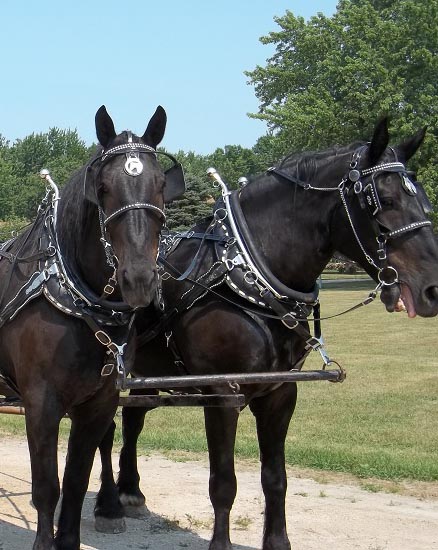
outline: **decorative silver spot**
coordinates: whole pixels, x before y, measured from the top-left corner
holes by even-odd
[[[143,163],[141,162],[137,153],[132,152],[132,153],[127,154],[127,159],[125,163],[124,170],[127,174],[134,177],[140,175],[143,171]]]
[[[412,182],[406,175],[402,175],[402,184],[403,188],[409,195],[414,196],[417,194],[417,190],[415,186]]]

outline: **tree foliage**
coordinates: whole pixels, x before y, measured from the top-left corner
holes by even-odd
[[[434,203],[438,205],[437,183],[438,178],[436,142],[438,135],[438,105],[436,87],[438,72],[438,0],[340,0],[335,14],[331,18],[320,14],[307,21],[287,10],[284,16],[274,18],[279,29],[261,38],[262,43],[275,46],[275,52],[264,67],[258,66],[247,74],[260,102],[259,113],[251,115],[266,121],[272,136],[271,143],[280,152],[318,149],[334,144],[342,144],[369,137],[376,120],[386,113],[392,118],[392,135],[401,140],[425,125],[429,128],[428,136],[416,161],[421,176],[426,177],[429,190],[434,190]]]
[[[260,173],[291,151],[318,150],[336,144],[344,144],[369,137],[377,120],[385,113],[391,117],[393,142],[414,134],[423,125],[428,125],[428,134],[412,166],[419,174],[437,210],[438,204],[438,166],[437,162],[438,108],[436,88],[438,73],[438,0],[339,0],[336,13],[330,17],[319,14],[306,21],[289,11],[275,18],[276,29],[260,39],[262,43],[276,47],[274,53],[264,65],[246,73],[260,103],[259,112],[251,116],[267,121],[269,133],[260,137],[251,149],[229,144],[208,155],[180,151],[174,154],[184,166],[187,182],[187,191],[184,197],[167,207],[168,224],[171,229],[188,228],[197,220],[211,213],[213,204],[220,192],[207,177],[206,170],[211,166],[215,167],[230,187],[235,188],[240,177]],[[75,132],[52,128],[47,133],[33,134],[12,144],[0,133],[0,220],[33,219],[38,202],[44,193],[44,186],[38,175],[40,168],[49,168],[55,181],[62,187],[73,171],[85,163],[91,152]]]
[[[44,183],[39,176],[39,172],[43,167],[49,169],[54,180],[62,187],[66,182],[74,170],[81,166],[89,156],[89,152],[83,141],[79,139],[76,131],[53,128],[46,133],[33,134],[15,142],[11,147],[5,139],[0,139],[0,219],[19,218],[30,219],[35,215],[38,204],[45,191]]]

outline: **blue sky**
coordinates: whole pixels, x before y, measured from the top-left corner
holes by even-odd
[[[258,102],[252,86],[248,85],[244,72],[264,63],[274,50],[258,42],[260,37],[279,29],[272,18],[284,15],[287,9],[307,19],[318,12],[331,16],[336,10],[337,0],[233,0],[221,0],[217,2],[170,0],[134,2],[119,0],[78,0],[67,2],[60,0],[40,0],[36,2],[9,2],[2,4],[0,44],[2,53],[2,77],[0,89],[0,134],[11,142],[35,132],[45,132],[51,127],[77,129],[79,135],[88,145],[95,141],[94,114],[101,104],[105,104],[118,132],[128,128],[141,136],[158,103],[165,107],[168,117],[167,131],[161,145],[174,152],[181,150],[207,154],[224,145],[233,144],[251,147],[266,130],[264,123],[249,118],[246,113],[258,111]]]

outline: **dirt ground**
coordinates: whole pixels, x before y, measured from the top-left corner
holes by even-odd
[[[360,483],[352,478],[290,470],[288,474],[289,486],[287,500],[288,531],[294,550],[412,550],[438,550],[438,484],[415,484],[400,486],[388,485],[385,492],[375,492],[379,485],[370,481]],[[127,533],[115,535],[97,533],[94,529],[92,512],[96,491],[99,485],[99,463],[95,462],[82,515],[82,550],[176,550],[180,549],[207,550],[212,524],[212,511],[208,496],[208,461],[172,461],[158,454],[139,459],[143,490],[147,495],[148,511],[139,519],[127,518]],[[32,548],[36,526],[36,513],[31,505],[30,469],[26,441],[14,438],[3,438],[1,443],[0,466],[0,550],[26,550]],[[232,541],[236,550],[254,550],[260,548],[263,517],[263,498],[259,480],[259,470],[256,464],[239,462],[237,466],[238,493],[232,515]],[[63,465],[65,453],[60,451],[60,464]]]

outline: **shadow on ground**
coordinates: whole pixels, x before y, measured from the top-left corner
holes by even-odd
[[[209,532],[202,537],[192,530],[180,527],[178,522],[151,512],[147,512],[140,518],[126,518],[126,532],[121,534],[107,534],[97,532],[94,527],[93,508],[96,496],[95,492],[87,492],[82,512],[81,531],[81,550],[176,550],[186,548],[192,550],[207,550],[209,543]],[[4,519],[0,521],[0,550],[31,550],[35,538],[36,518],[35,510],[29,507],[31,496],[30,492],[16,493],[10,493],[0,488],[0,499],[8,499],[10,506],[10,513],[2,514]],[[257,550],[252,546],[233,545],[234,550]],[[17,503],[17,496],[21,503]],[[26,507],[22,506],[25,501]]]

